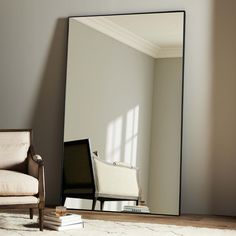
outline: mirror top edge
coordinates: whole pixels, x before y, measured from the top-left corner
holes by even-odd
[[[85,14],[69,16],[68,19],[78,18],[83,17],[100,17],[117,16],[122,16],[135,15],[139,15],[144,14],[142,15],[149,14],[160,14],[177,13],[182,13],[184,17],[186,13],[186,11],[184,10],[169,10],[165,11],[158,11],[142,12],[132,12],[122,13],[118,13],[98,14]]]

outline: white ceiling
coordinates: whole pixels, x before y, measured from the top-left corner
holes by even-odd
[[[114,23],[132,32],[146,40],[147,40],[157,45],[162,48],[162,47],[169,48],[182,47],[183,39],[183,12],[178,12],[176,13],[168,13],[140,14],[116,16],[111,16],[103,17],[108,19]]]
[[[77,17],[73,19],[90,27],[105,34],[146,54],[155,58],[178,57],[182,57],[183,39],[183,12],[174,12],[170,13],[160,13],[140,14],[124,15],[108,16],[86,17]]]

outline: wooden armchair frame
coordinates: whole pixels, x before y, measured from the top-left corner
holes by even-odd
[[[39,183],[38,190],[38,195],[34,195],[39,199],[38,203],[34,204],[25,204],[27,203],[21,204],[0,205],[0,209],[10,209],[27,208],[29,209],[30,219],[34,218],[33,217],[33,209],[38,209],[39,213],[39,227],[40,231],[43,231],[43,215],[45,204],[45,188],[44,167],[44,163],[42,158],[35,153],[34,148],[32,144],[33,138],[33,133],[32,129],[0,129],[0,132],[29,132],[30,134],[30,146],[27,153],[27,170],[26,174],[30,175],[38,179]]]

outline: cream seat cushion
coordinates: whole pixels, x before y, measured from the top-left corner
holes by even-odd
[[[26,196],[10,197],[1,197],[0,195],[0,205],[7,205],[24,204],[37,204],[39,203],[39,199],[37,197],[33,196]]]
[[[19,172],[6,170],[0,170],[0,196],[30,196],[34,195],[38,193],[38,180],[35,178],[29,175],[24,174]]]

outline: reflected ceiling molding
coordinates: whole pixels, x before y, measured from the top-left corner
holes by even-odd
[[[161,48],[157,45],[141,37],[111,21],[104,17],[82,17],[78,18],[75,18],[75,20],[86,25],[115,39],[129,46],[150,56],[154,58],[171,57],[181,57],[182,55],[182,49],[180,48]]]
[[[183,50],[182,47],[177,47],[179,48],[175,47],[177,48],[160,48],[160,50],[158,54],[157,58],[167,58],[182,57]]]

